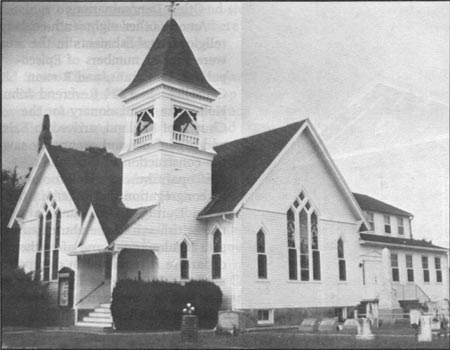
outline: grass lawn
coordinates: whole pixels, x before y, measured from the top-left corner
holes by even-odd
[[[426,348],[436,348],[449,349],[449,338],[434,338],[432,343],[419,343],[412,335],[383,335],[379,334],[375,340],[371,341],[356,340],[354,335],[344,334],[331,335],[321,334],[303,334],[295,332],[282,332],[270,331],[263,333],[249,333],[236,336],[217,336],[212,333],[200,333],[198,343],[189,345],[181,342],[180,333],[155,334],[147,333],[93,333],[75,330],[61,330],[57,331],[47,330],[30,330],[13,332],[3,331],[2,338],[2,348],[107,348],[111,349],[118,348],[136,349],[145,348],[300,348],[304,349],[323,348],[396,348],[403,349]]]

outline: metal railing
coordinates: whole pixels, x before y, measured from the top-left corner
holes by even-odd
[[[414,283],[415,284],[405,284],[393,285],[392,288],[393,289],[398,300],[419,300],[420,302],[424,302],[431,301],[431,299],[423,290],[420,286]]]
[[[76,305],[80,304],[83,301],[91,295],[98,289],[103,285],[105,284],[105,281],[103,281],[93,289],[86,295],[77,302]]]

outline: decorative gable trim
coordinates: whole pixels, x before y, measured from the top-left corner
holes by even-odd
[[[24,203],[25,198],[30,190],[31,184],[35,181],[37,181],[38,171],[43,166],[44,158],[45,156],[48,160],[49,164],[53,165],[65,189],[70,197],[70,193],[49,153],[45,145],[43,145],[36,161],[33,167],[29,177],[26,182],[12,215],[8,223],[8,228],[12,228],[16,220],[21,223],[20,217],[18,215]],[[73,203],[75,207],[75,203],[73,202]]]
[[[330,167],[334,176],[337,180],[343,190],[353,209],[360,219],[360,223],[364,223],[368,226],[365,216],[355,199],[343,177],[340,173],[317,132],[308,118],[277,156],[271,164],[267,167],[263,173],[246,194],[234,208],[232,213],[236,214],[264,180],[272,170],[280,161],[284,155],[291,147],[305,130],[309,128],[314,141],[318,147],[320,152],[324,156],[325,160]],[[217,215],[222,215],[222,213],[217,213]]]
[[[102,252],[108,245],[106,237],[102,227],[101,228],[100,222],[96,214],[93,206],[91,205],[89,208],[80,230],[79,236],[76,243],[75,249],[68,255],[76,255],[86,253]],[[96,247],[90,250],[89,247],[83,247],[89,233],[88,229],[95,220],[96,220],[100,228],[103,235],[105,241],[105,245],[103,249]]]

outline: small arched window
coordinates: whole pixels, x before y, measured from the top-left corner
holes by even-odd
[[[342,239],[340,238],[337,243],[338,265],[339,263],[339,280],[341,281],[345,281],[346,279],[346,264],[344,254],[344,243]]]
[[[265,236],[263,231],[259,230],[257,234],[257,254],[258,274],[258,278],[265,279],[267,278],[267,259],[265,247]]]
[[[181,279],[189,279],[189,265],[188,250],[188,246],[185,240],[180,245],[180,275]]]
[[[222,242],[222,236],[221,231],[217,229],[214,233],[213,238],[213,244],[212,265],[212,278],[215,279],[220,279],[221,277],[221,264]]]

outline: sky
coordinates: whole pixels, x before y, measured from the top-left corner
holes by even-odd
[[[221,94],[211,110],[212,126],[210,136],[218,143],[260,132],[306,118],[311,119],[352,191],[368,194],[413,213],[413,237],[432,239],[434,243],[447,246],[449,241],[449,2],[400,2],[296,3],[252,2],[248,3],[180,3],[174,15],[208,80]],[[117,155],[122,147],[128,111],[117,95],[131,82],[147,52],[169,15],[165,3],[2,3],[2,169],[12,169],[15,165],[23,175],[36,159],[38,137],[43,114],[50,114],[53,143],[81,149],[91,145],[105,147]]]

